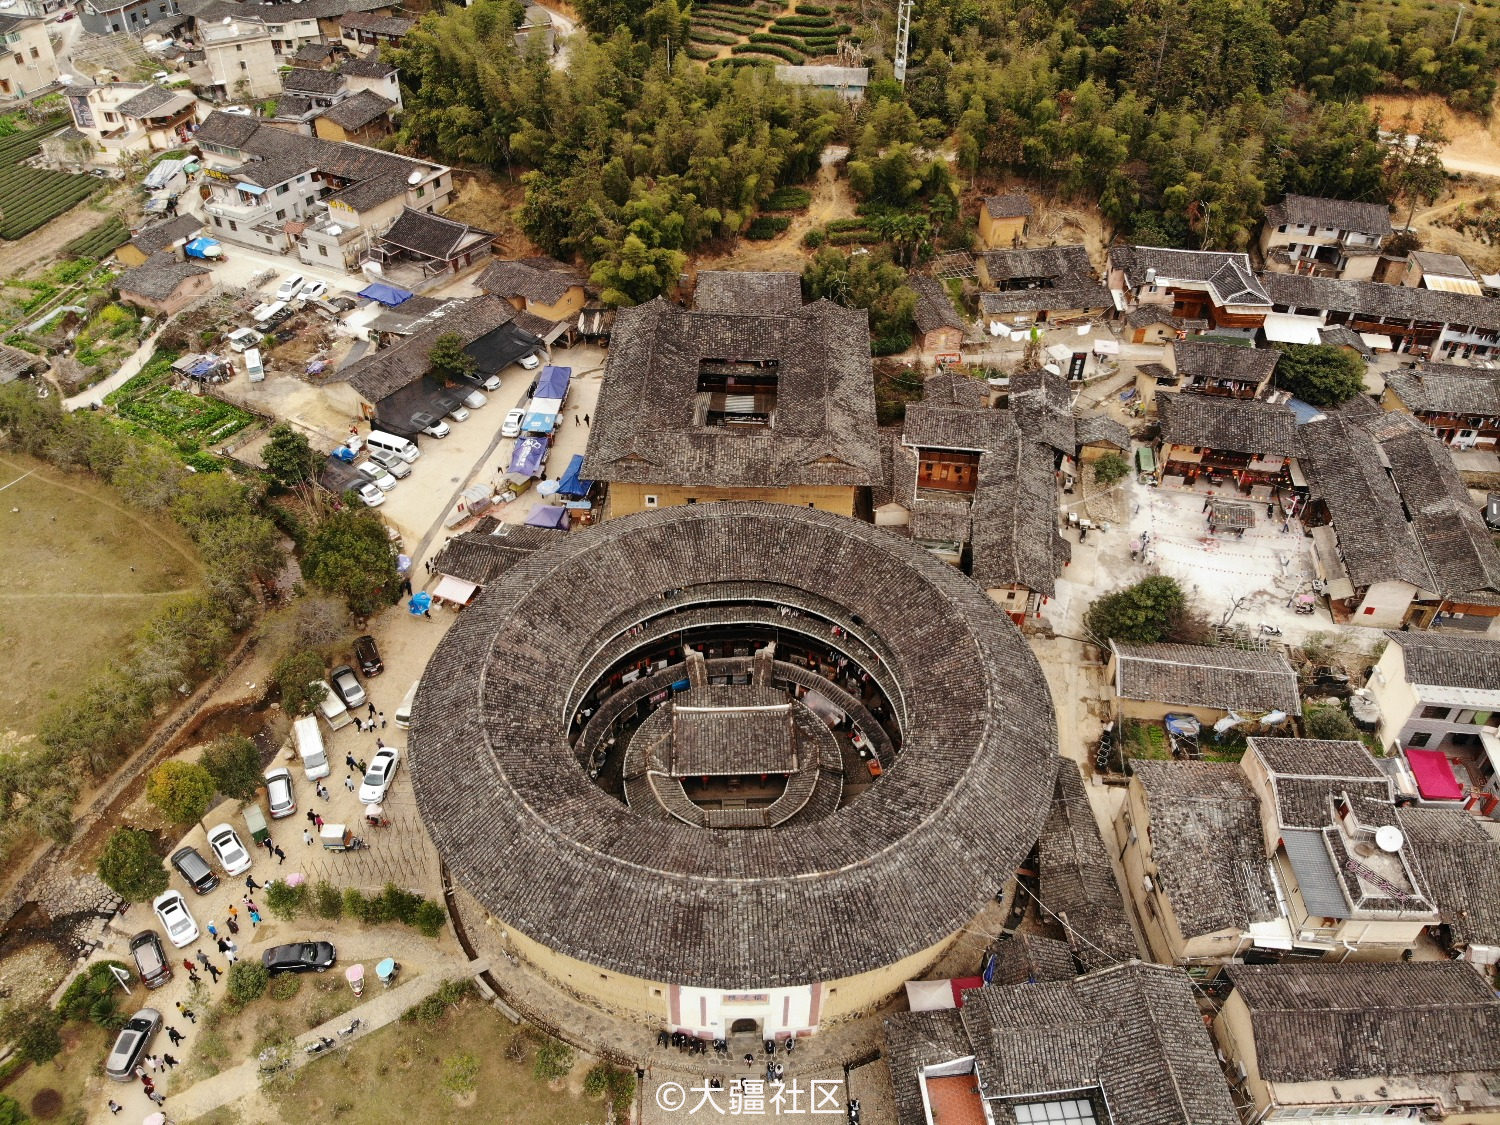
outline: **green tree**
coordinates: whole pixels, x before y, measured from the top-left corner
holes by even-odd
[[[304,651],[285,656],[273,666],[272,676],[278,686],[283,711],[290,717],[295,718],[312,714],[328,693],[322,682],[327,669],[325,662],[317,652]]]
[[[1112,640],[1128,643],[1149,644],[1166,640],[1181,620],[1188,606],[1185,594],[1173,579],[1163,576],[1151,576],[1129,587],[1096,599],[1086,613],[1084,623],[1089,635],[1102,645]]]
[[[0,1094],[0,1125],[24,1125],[31,1120],[24,1112],[20,1103],[8,1095]],[[58,1048],[61,1049],[61,1043],[59,1038]]]
[[[217,791],[224,796],[245,801],[254,800],[263,782],[259,752],[251,739],[243,735],[227,734],[218,738],[205,749],[201,759],[202,765],[211,777]]]
[[[269,432],[269,440],[262,449],[261,458],[274,479],[279,483],[288,487],[311,482],[316,476],[323,459],[311,446],[306,436],[283,421],[273,426]]]
[[[168,877],[149,833],[136,829],[121,827],[115,829],[107,840],[97,862],[97,873],[102,881],[124,900],[131,902],[148,901],[167,889]]]
[[[63,1021],[59,1012],[45,1006],[33,1008],[16,1008],[7,1013],[4,1030],[20,1058],[35,1065],[50,1061],[62,1051],[62,1042],[59,1031]]]
[[[1123,456],[1113,453],[1107,453],[1097,458],[1093,463],[1093,473],[1095,481],[1106,487],[1112,486],[1125,477],[1130,471],[1129,463]]]
[[[890,260],[890,251],[884,248],[868,254],[849,255],[831,247],[820,250],[803,269],[803,285],[811,299],[825,298],[848,307],[868,310],[871,334],[876,342],[876,352],[887,353],[910,347],[916,294],[908,285],[905,271]]]
[[[193,822],[201,818],[208,809],[216,791],[215,781],[209,771],[202,764],[179,761],[168,761],[155,768],[149,776],[146,788],[147,799],[171,821],[178,824]]]
[[[451,332],[439,335],[428,352],[428,363],[433,375],[450,385],[460,382],[475,372],[477,365],[473,357],[464,351],[464,341],[460,335]]]
[[[1400,119],[1389,139],[1386,168],[1387,188],[1392,198],[1405,198],[1409,205],[1405,226],[1409,227],[1416,208],[1421,203],[1435,201],[1447,185],[1447,172],[1442,159],[1442,147],[1448,140],[1440,119],[1431,113],[1417,126],[1410,112]]]
[[[537,1079],[550,1082],[566,1077],[572,1068],[575,1058],[573,1050],[564,1043],[548,1036],[538,1047],[533,1067],[533,1074]]]
[[[595,240],[607,254],[594,264],[591,281],[601,287],[601,302],[613,307],[635,305],[659,296],[675,283],[686,261],[686,255],[679,250],[657,245],[650,245],[633,229],[617,247],[609,246],[609,239],[602,238]]]
[[[472,1052],[462,1052],[444,1060],[443,1077],[440,1085],[444,1092],[455,1097],[471,1093],[476,1089],[480,1066],[478,1058]]]
[[[269,983],[268,970],[257,961],[238,961],[229,967],[226,983],[226,997],[233,1004],[242,1007],[259,998],[265,993]],[[271,887],[279,887],[285,885],[279,881]]]
[[[1359,737],[1358,729],[1341,707],[1321,706],[1306,708],[1303,722],[1306,738],[1345,741],[1357,741]]]
[[[384,523],[372,511],[345,508],[327,515],[310,534],[303,553],[302,569],[307,581],[320,590],[343,597],[352,613],[363,619],[397,600],[401,587],[401,580]]]
[[[307,904],[309,889],[307,884],[291,885],[282,880],[278,880],[267,885],[265,889],[266,900],[269,908],[276,916],[289,920],[294,919],[303,912]]]
[[[1275,370],[1275,384],[1304,401],[1319,407],[1335,406],[1361,393],[1364,388],[1364,364],[1360,357],[1334,345],[1285,345]]]

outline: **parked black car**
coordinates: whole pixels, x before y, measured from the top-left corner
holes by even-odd
[[[383,661],[374,638],[369,635],[362,635],[355,640],[353,648],[355,657],[364,676],[368,678],[380,674],[384,669]]]
[[[154,930],[149,929],[137,933],[130,941],[129,949],[143,984],[149,989],[156,989],[171,980],[173,973],[159,936]]]
[[[327,942],[300,942],[276,946],[265,950],[262,956],[263,965],[271,975],[289,972],[325,971],[336,963],[336,951],[334,946]]]
[[[194,847],[184,847],[171,855],[171,864],[198,895],[208,894],[219,885],[219,879],[199,852]]]

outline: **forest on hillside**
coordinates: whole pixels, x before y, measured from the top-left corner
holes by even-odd
[[[1247,246],[1266,204],[1289,192],[1378,201],[1431,199],[1444,183],[1435,123],[1379,121],[1360,99],[1382,90],[1441,95],[1456,108],[1488,115],[1500,56],[1500,23],[1490,9],[1396,0],[1083,0],[918,0],[906,85],[891,79],[892,13],[868,0],[847,0],[837,9],[875,70],[866,101],[858,106],[777,81],[769,63],[737,58],[701,64],[686,55],[691,9],[677,0],[578,0],[589,34],[570,43],[566,69],[555,69],[539,47],[519,52],[512,37],[522,6],[514,0],[477,0],[428,14],[387,58],[400,67],[406,105],[397,143],[447,161],[485,167],[523,182],[522,229],[550,255],[584,260],[612,304],[636,303],[664,291],[691,252],[741,233],[777,188],[809,181],[827,143],[851,146],[851,182],[863,204],[889,207],[958,190],[937,153],[956,153],[958,173],[982,185],[1015,176],[1060,197],[1098,206],[1113,233],[1158,245],[1230,249]],[[938,207],[927,248],[963,245],[968,231]]]

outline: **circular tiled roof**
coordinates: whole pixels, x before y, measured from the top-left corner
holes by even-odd
[[[1032,848],[1049,803],[1056,764],[1055,722],[1045,679],[1020,634],[976,584],[919,547],[867,524],[812,509],[768,504],[713,503],[641,512],[568,537],[517,566],[466,610],[434,653],[415,699],[409,754],[416,797],[429,830],[452,873],[491,913],[549,948],[603,968],[655,981],[719,988],[772,987],[843,978],[883,967],[939,942],[966,924]],[[609,639],[601,623],[657,612],[665,592],[747,583],[793,586],[844,608],[861,633],[878,641],[906,701],[900,757],[862,799],[817,822],[753,831],[717,830],[646,819],[623,806],[587,778],[569,745],[566,700],[581,670]]]

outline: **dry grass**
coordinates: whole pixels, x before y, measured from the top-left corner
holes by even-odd
[[[108,665],[134,631],[158,609],[165,597],[194,589],[202,572],[189,543],[172,524],[128,508],[109,487],[89,477],[65,473],[33,459],[7,454],[0,457],[0,485],[11,484],[0,495],[0,539],[7,580],[0,594],[0,660],[8,672],[0,681],[0,711],[5,729],[31,734],[39,715],[91,672]]]
[[[519,183],[506,181],[482,172],[455,172],[456,201],[443,212],[443,217],[466,223],[497,235],[496,245],[502,257],[523,257],[540,255],[540,251],[530,243],[518,226],[516,216],[525,192]]]
[[[103,1064],[114,1035],[98,1025],[71,1022],[62,1029],[64,1050],[50,1062],[25,1068],[3,1091],[18,1101],[26,1112],[30,1113],[36,1097],[49,1089],[61,1094],[63,1107],[77,1107],[85,1104],[85,1086],[90,1079],[102,1073]],[[53,1120],[66,1120],[67,1109]],[[110,1095],[106,1093],[100,1099],[100,1105]]]

